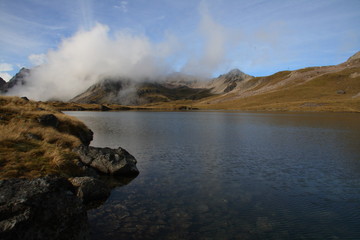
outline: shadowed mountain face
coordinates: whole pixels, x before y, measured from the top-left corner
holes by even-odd
[[[0,77],[0,92],[4,92],[5,88],[6,88],[7,82]]]
[[[7,82],[0,78],[0,93],[5,93],[9,91],[11,89],[17,86],[25,85],[27,76],[30,74],[30,70],[25,68],[22,68],[18,73]]]
[[[174,73],[161,80],[155,81],[132,81],[128,79],[121,78],[117,79],[107,79],[93,85],[83,93],[70,100],[71,102],[86,103],[115,104],[132,105],[138,105],[157,102],[166,102],[180,100],[197,100],[212,96],[216,94],[220,94],[230,92],[236,87],[239,82],[253,78],[237,69],[235,69],[227,73],[211,80],[203,79],[188,75],[179,73]]]
[[[152,82],[148,81],[142,82],[136,82],[129,79],[107,79],[93,85],[83,93],[70,100],[71,102],[84,103],[116,104],[129,105],[139,105],[156,102],[166,102],[178,100],[197,100],[205,97],[212,96],[212,95],[209,89],[197,88],[191,88],[186,84],[172,85],[171,83],[161,82]]]

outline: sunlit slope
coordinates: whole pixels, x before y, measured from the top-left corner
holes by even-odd
[[[280,110],[303,111],[345,111],[360,112],[360,59],[355,59],[336,66],[318,67],[307,68],[294,71],[283,71],[267,77],[259,77],[251,79],[245,82],[234,91],[228,94],[209,98],[194,105],[197,107],[208,109],[230,109],[253,110]]]

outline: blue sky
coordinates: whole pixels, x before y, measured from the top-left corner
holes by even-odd
[[[281,70],[296,69],[305,67],[337,64],[344,61],[360,49],[360,0],[354,0],[271,0],[204,0],[200,1],[192,0],[175,1],[171,0],[106,0],[102,1],[88,0],[0,0],[0,76],[7,79],[18,71],[20,67],[32,67],[45,61],[52,54],[54,55],[64,47],[64,41],[70,43],[81,33],[94,31],[96,27],[103,26],[105,33],[104,41],[117,39],[120,43],[119,35],[125,35],[143,39],[144,44],[159,51],[165,64],[170,70],[213,76],[226,72],[233,68],[238,68],[244,72],[256,76],[268,75]],[[82,42],[90,48],[83,50],[91,52],[95,46],[85,42],[93,40],[83,37]],[[77,51],[76,47],[62,51],[62,59],[66,52]],[[128,40],[126,48],[133,48]],[[111,58],[111,50],[107,55]]]

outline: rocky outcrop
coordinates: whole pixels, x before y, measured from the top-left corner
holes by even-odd
[[[105,183],[101,181],[91,177],[77,177],[69,179],[72,184],[76,189],[76,196],[81,199],[84,204],[87,204],[100,201],[104,201],[105,200],[109,197],[111,190]]]
[[[31,180],[21,179],[0,180],[0,239],[5,240],[15,240],[20,239],[35,240],[43,240],[54,239],[58,240],[79,239],[87,239],[88,229],[86,211],[82,205],[81,201],[74,195],[72,186],[66,179],[54,177],[45,177]]]
[[[135,176],[139,174],[139,172],[136,166],[137,162],[135,158],[124,149],[120,147],[116,149],[106,148],[100,148],[89,146],[82,145],[72,150],[80,155],[80,159],[85,165],[90,166],[95,169],[104,174],[124,176]]]

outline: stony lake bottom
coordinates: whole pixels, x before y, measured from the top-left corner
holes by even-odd
[[[65,112],[86,123],[95,132],[93,146],[109,147],[116,148],[120,146],[128,150],[138,161],[139,175],[126,185],[113,189],[111,196],[103,205],[88,212],[92,239],[360,239],[360,114],[340,113],[260,113],[212,111],[202,112]]]

